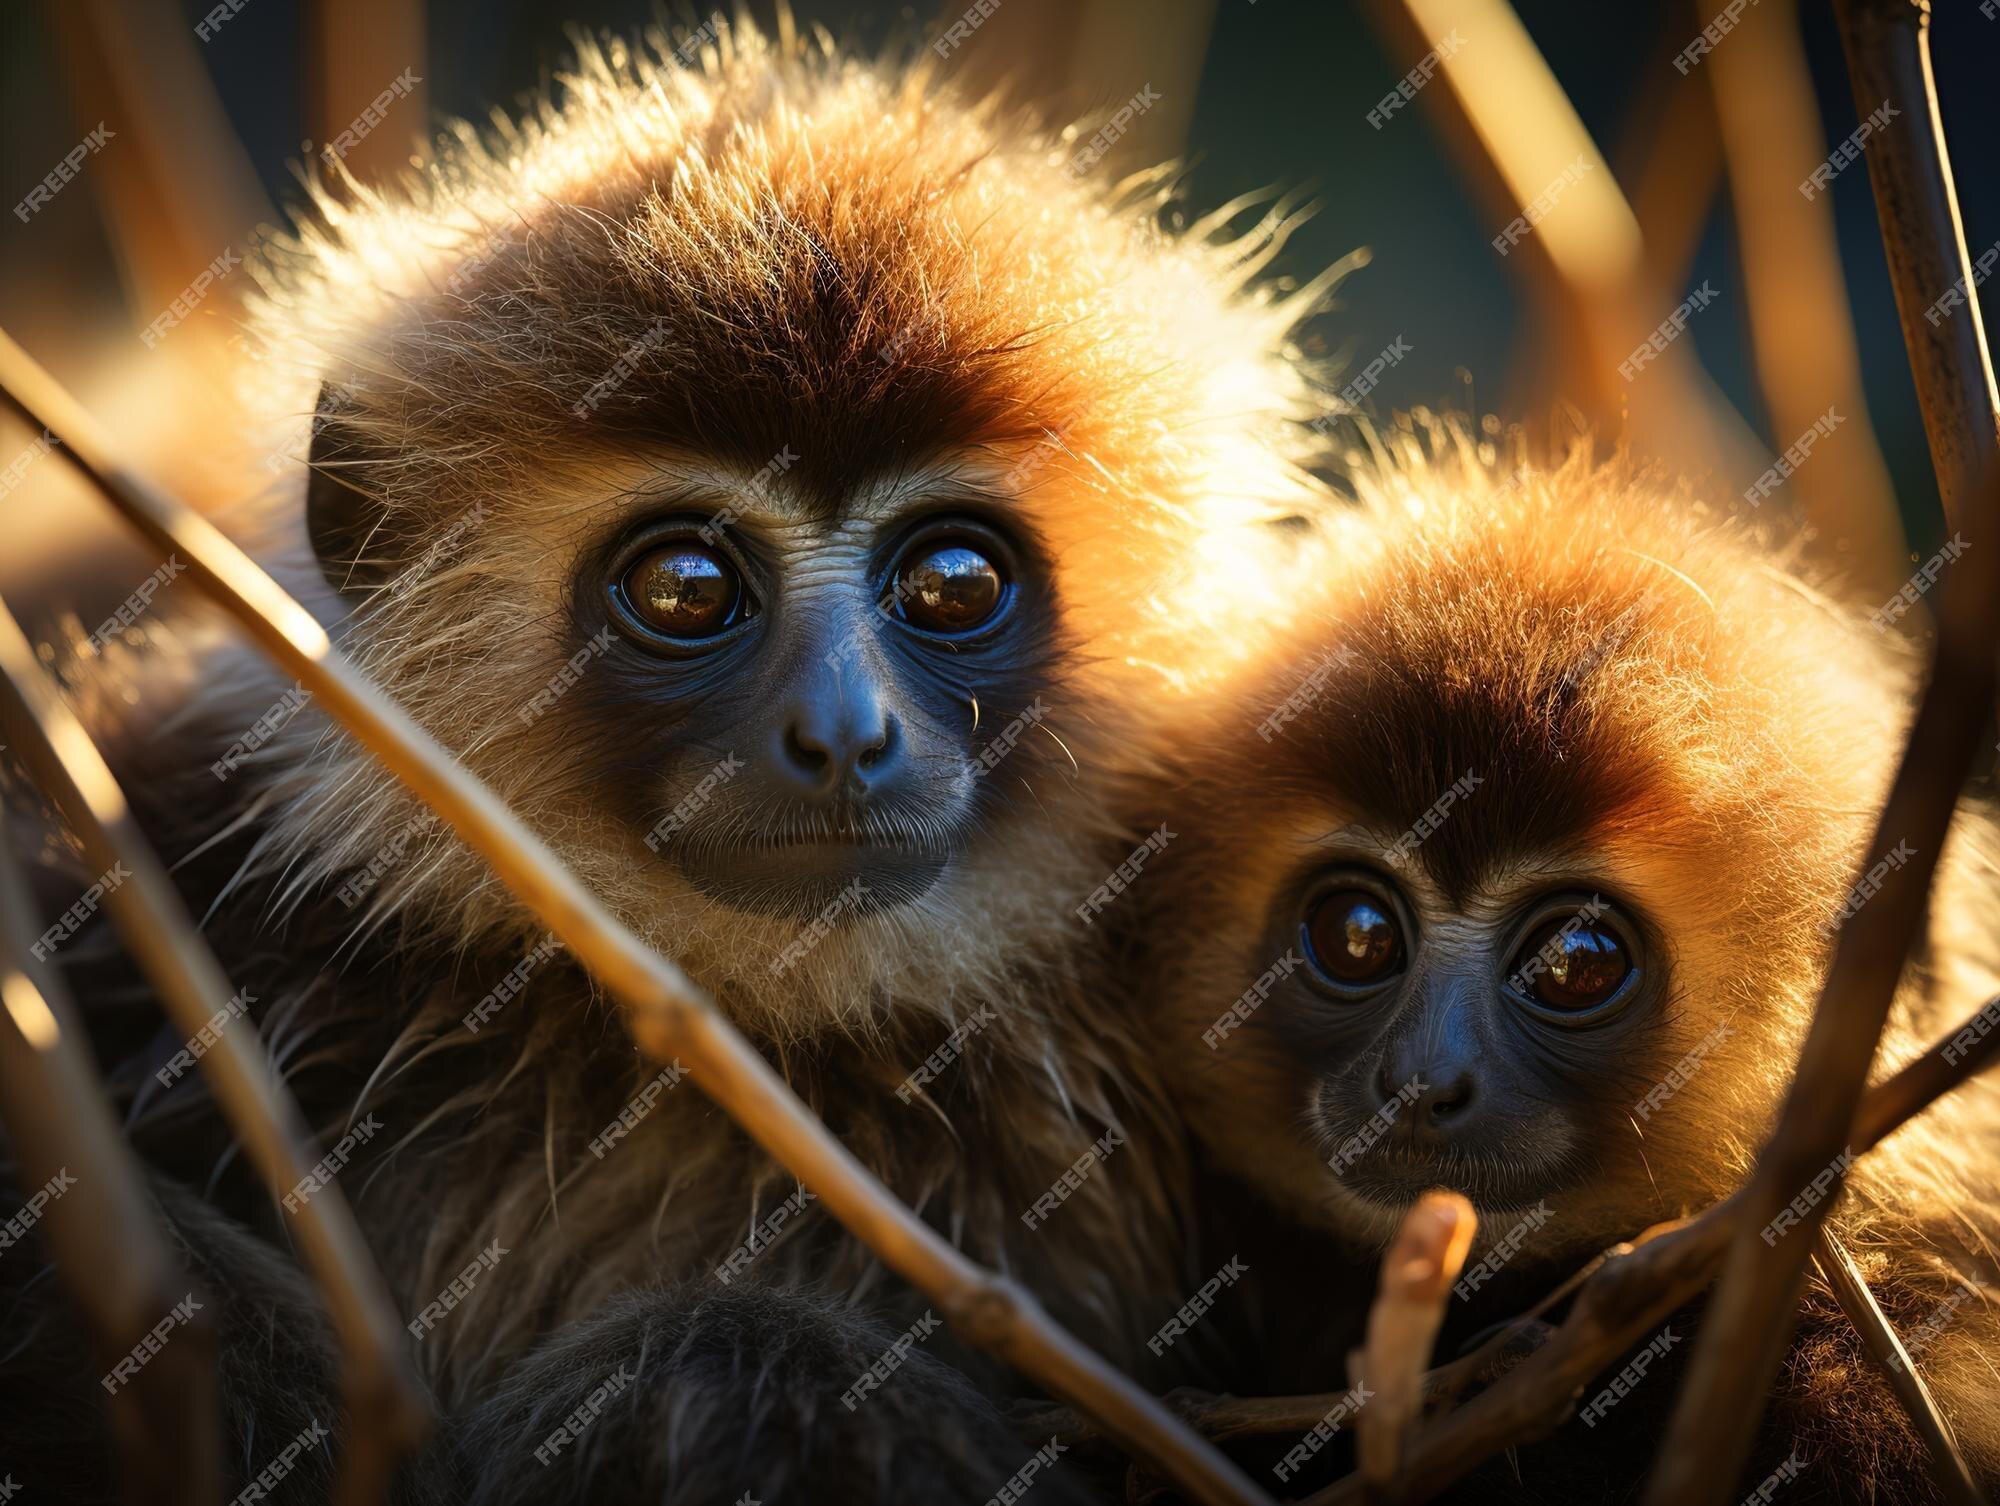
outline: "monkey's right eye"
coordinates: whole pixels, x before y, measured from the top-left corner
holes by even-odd
[[[989,554],[968,541],[947,540],[914,549],[903,562],[894,595],[894,609],[901,618],[924,630],[941,634],[964,633],[985,625],[999,613],[1007,598],[1007,578]]]
[[[1315,967],[1329,982],[1346,989],[1369,989],[1387,981],[1403,968],[1405,951],[1401,925],[1390,904],[1365,890],[1343,889],[1326,893],[1313,903],[1301,925],[1305,951]]]
[[[719,552],[693,543],[671,542],[646,551],[633,562],[619,582],[619,593],[626,608],[648,629],[670,639],[695,640],[711,637],[750,615],[751,602],[738,569]]]
[[[1513,986],[1535,1004],[1558,1015],[1581,1016],[1600,1011],[1618,996],[1634,970],[1634,960],[1620,935],[1602,923],[1586,922],[1581,916],[1546,922],[1530,935],[1515,963]]]

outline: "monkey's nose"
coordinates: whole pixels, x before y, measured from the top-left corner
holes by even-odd
[[[1428,1062],[1404,1062],[1393,1068],[1387,1060],[1378,1068],[1376,1086],[1383,1112],[1392,1112],[1406,1124],[1406,1133],[1417,1143],[1437,1139],[1457,1131],[1477,1097],[1475,1077],[1469,1063],[1434,1059]]]
[[[815,715],[815,708],[799,708],[782,720],[775,761],[779,775],[797,797],[821,802],[846,792],[865,792],[893,775],[900,763],[901,737],[895,720],[878,712],[871,716]]]

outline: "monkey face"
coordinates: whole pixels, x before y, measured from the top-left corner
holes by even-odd
[[[1895,648],[1783,574],[1754,540],[1644,490],[1606,484],[1579,467],[1504,496],[1434,490],[1385,552],[1331,551],[1323,616],[1299,620],[1268,675],[1203,709],[1214,720],[1176,805],[1188,833],[1163,864],[1153,898],[1166,916],[1199,914],[1201,926],[1158,925],[1165,1060],[1188,1120],[1214,1157],[1288,1211],[1363,1239],[1385,1237],[1425,1187],[1454,1187],[1475,1202],[1488,1236],[1546,1256],[1605,1244],[1728,1193],[1741,1177],[1780,1100],[1882,787],[1905,692]]]
[[[595,687],[576,709],[581,742],[632,832],[659,862],[704,894],[741,910],[805,918],[838,901],[860,914],[907,904],[931,889],[972,842],[1018,813],[988,776],[1003,758],[1022,753],[1017,772],[1035,764],[1038,750],[1019,746],[1042,713],[1060,649],[1051,572],[1038,544],[976,494],[932,476],[930,484],[872,490],[827,510],[788,509],[751,496],[683,498],[618,525],[581,556],[568,593],[579,639],[607,644]]]
[[[1270,919],[1273,950],[1298,959],[1269,1026],[1309,1073],[1302,1104],[1304,1130],[1349,1199],[1398,1210],[1431,1186],[1457,1189],[1483,1209],[1521,1209],[1568,1188],[1597,1164],[1592,1148],[1627,1108],[1632,1059],[1645,1054],[1669,989],[1666,950],[1636,907],[1552,866],[1549,873],[1523,873],[1456,902],[1398,853],[1395,836],[1374,839],[1350,827],[1281,891]]]
[[[901,71],[737,29],[697,65],[627,47],[586,48],[559,101],[489,139],[457,130],[411,183],[359,201],[329,193],[321,220],[271,251],[255,341],[272,422],[311,431],[300,482],[314,590],[345,651],[522,817],[635,931],[698,975],[738,1021],[792,1036],[905,1011],[949,1018],[1030,970],[1069,973],[1087,964],[1072,911],[1124,852],[1105,791],[1153,755],[1136,729],[1149,691],[1189,674],[1241,596],[1207,585],[1232,567],[1215,541],[1261,519],[1296,516],[1322,494],[1305,467],[1326,457],[1310,368],[1291,332],[1337,274],[1281,298],[1248,286],[1288,220],[1232,238],[1217,225],[1171,234],[1131,185],[1069,169],[1067,151]],[[340,738],[273,750],[285,787],[269,858],[316,893],[367,869],[366,914],[456,946],[532,930],[484,869]]]
[[[1744,887],[1760,855],[1725,834],[1670,830],[1665,816],[1561,830],[1526,767],[1488,751],[1460,797],[1434,817],[1435,795],[1408,809],[1315,795],[1287,777],[1225,810],[1218,794],[1160,873],[1159,903],[1194,906],[1206,919],[1199,933],[1167,942],[1166,1063],[1190,1123],[1216,1158],[1294,1215],[1366,1241],[1386,1236],[1423,1190],[1450,1187],[1474,1202],[1486,1236],[1545,1254],[1622,1237],[1698,1203],[1724,1184],[1759,1134],[1769,1104],[1762,1078],[1776,1078],[1794,1045],[1792,1000],[1813,986],[1818,964],[1783,928],[1784,895]]]
[[[1053,565],[1060,552],[1007,492],[1005,458],[948,454],[849,484],[801,462],[781,470],[663,448],[543,466],[531,491],[494,494],[405,556],[378,526],[368,548],[399,566],[362,604],[347,641],[638,933],[683,961],[749,1023],[784,1032],[881,1016],[888,980],[943,1000],[970,978],[1001,980],[1022,937],[1049,937],[1115,858],[1103,787],[1121,724],[1093,700],[1094,681]],[[461,935],[520,924],[451,841],[391,799],[360,801],[366,821],[341,821],[311,774],[301,793],[328,824],[317,846],[345,875],[401,832],[402,857],[364,895],[373,913],[402,908]]]

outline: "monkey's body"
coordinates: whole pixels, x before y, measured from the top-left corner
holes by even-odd
[[[1312,393],[1286,332],[1320,297],[1243,294],[1283,216],[1231,245],[1158,231],[1152,191],[1095,182],[1061,147],[950,100],[923,77],[725,28],[691,70],[589,48],[561,103],[483,143],[468,129],[391,197],[350,185],[319,198],[320,222],[267,249],[252,329],[258,384],[313,470],[284,487],[268,537],[347,652],[525,818],[628,925],[699,979],[854,1152],[973,1257],[1019,1279],[1120,1364],[1189,1289],[1179,1135],[1114,989],[1088,899],[1130,849],[1106,793],[1145,753],[1132,709],[1213,598],[1203,574],[1236,518],[1301,507]],[[141,747],[122,769],[315,1129],[406,1317],[445,1422],[426,1488],[471,1501],[986,1500],[1034,1452],[1003,1430],[988,1394],[1003,1378],[939,1333],[865,1384],[924,1311],[700,1093],[638,1058],[614,1011],[438,823],[313,709],[270,717],[285,688],[203,650],[185,674],[195,710],[163,739],[139,670],[87,661],[68,671],[98,730]],[[148,1157],[263,1241],[230,1238],[235,1257],[291,1272],[276,1212],[236,1161],[194,1072],[151,1089],[183,1044],[167,1035],[121,1069]],[[247,1477],[293,1401],[327,1383],[265,1368],[259,1334],[308,1319],[224,1272],[214,1281],[236,1400],[231,1464]],[[1,1381],[58,1459],[102,1425],[17,1351]],[[550,1436],[627,1364],[633,1372],[574,1441]],[[96,1015],[109,1018],[111,986],[78,977]],[[1037,1498],[1074,1488],[1041,1473]]]
[[[1203,768],[1138,819],[1178,816],[1188,824],[1151,897],[1207,923],[1164,952],[1161,1063],[1210,1159],[1348,1254],[1376,1252],[1423,1185],[1456,1186],[1482,1215],[1471,1269],[1499,1245],[1498,1273],[1450,1305],[1441,1353],[1545,1293],[1601,1248],[1714,1201],[1738,1185],[1775,1117],[1910,709],[1914,664],[1906,646],[1828,599],[1786,555],[1659,486],[1579,460],[1504,488],[1449,428],[1366,484],[1376,518],[1336,522],[1321,612],[1308,613],[1261,683],[1248,678],[1215,704]],[[1833,1223],[1900,1333],[1925,1333],[1919,1364],[1984,1478],[2000,1473],[2000,1418],[1992,1385],[2000,1321],[1982,1296],[1950,1304],[1934,1335],[1925,1326],[1962,1284],[1991,1280],[2000,1225],[2000,1092],[1979,1079],[1855,1163]],[[1758,1485],[1796,1441],[1808,1467],[1785,1499],[1924,1499],[1923,1451],[1824,1288],[1816,1284],[1772,1406]],[[1929,932],[1899,999],[1877,1071],[1884,1074],[1998,993],[1993,817],[1969,802],[1945,857]],[[1517,1457],[1525,1499],[1619,1499],[1636,1488],[1673,1392],[1674,1339],[1636,1389]],[[1314,1390],[1343,1390],[1342,1339],[1278,1323],[1275,1340],[1322,1367]],[[1343,1299],[1283,1282],[1261,1296],[1279,1314]],[[1471,1499],[1517,1489],[1506,1464],[1483,1473]]]
[[[690,1500],[983,1500],[1032,1453],[995,1408],[1013,1377],[963,1343],[701,1096],[692,1076],[648,1093],[661,1076],[626,1043],[614,1011],[558,956],[541,963],[474,1035],[462,1025],[512,969],[508,958],[391,956],[359,976],[339,956],[351,917],[301,912],[282,945],[237,955],[233,976],[274,1048],[407,1319],[419,1368],[436,1393],[443,1431],[403,1485],[409,1502]],[[1037,1045],[1060,1063],[1068,1104],[1051,1100],[1053,1079],[1018,1058],[1014,1023],[999,1012],[930,1087],[934,1107],[899,1100],[895,1076],[940,1044],[929,1037],[795,1044],[777,1056],[793,1087],[902,1199],[933,1217],[969,1255],[1026,1281],[1063,1322],[1132,1367],[1148,1358],[1137,1341],[1185,1291],[1174,1178],[1180,1154],[1143,1080],[1121,1064],[1114,991],[1082,971],[1038,978],[1025,965],[1006,981],[1049,1015]],[[139,1102],[131,1138],[159,1179],[160,1209],[221,1324],[235,1491],[311,1419],[334,1416],[337,1378],[330,1336],[287,1249],[283,1223],[193,1076],[172,1073],[178,1033],[159,1027],[112,1079],[121,1103]],[[92,1368],[57,1310],[32,1238],[5,1265],[9,1341],[36,1340],[0,1369],[0,1414],[23,1479],[63,1473],[77,1502],[117,1500]],[[103,936],[79,935],[68,962],[86,998],[151,1007]],[[1031,1229],[1022,1218],[1116,1124],[1108,1163]],[[221,847],[181,873],[192,906],[228,879],[240,855]],[[253,937],[265,896],[244,892],[210,930],[217,941]],[[612,1402],[572,1439],[557,1429],[620,1374]],[[287,1486],[309,1500],[331,1479],[323,1457],[310,1456]],[[1057,1476],[1040,1482],[1059,1501],[1078,1488]],[[410,1015],[382,1011],[384,999],[411,1001]]]

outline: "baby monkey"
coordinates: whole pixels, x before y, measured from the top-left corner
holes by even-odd
[[[1132,848],[1107,811],[1159,676],[1180,668],[1182,639],[1228,606],[1230,519],[1295,514],[1312,501],[1318,378],[1292,334],[1337,273],[1285,292],[1256,280],[1294,221],[1282,204],[1238,235],[1229,211],[1174,229],[1171,171],[1120,180],[1082,141],[953,90],[927,67],[859,56],[782,21],[775,36],[727,21],[683,42],[582,41],[575,65],[516,120],[452,127],[394,184],[329,183],[255,261],[249,378],[291,458],[261,520],[288,586],[320,611],[344,653],[509,805],[638,937],[683,965],[864,1165],[974,1260],[1009,1273],[1116,1364],[1179,1361],[1140,1346],[1184,1292],[1180,1140],[1112,972],[1111,921],[1078,912]],[[438,1404],[442,1501],[985,1501],[1022,1468],[1023,1448],[997,1403],[1014,1378],[958,1338],[706,1096],[699,1065],[642,1061],[590,978],[391,774],[298,697],[193,647],[176,716],[136,718],[163,666],[91,660],[70,676],[98,731],[139,750],[120,772],[308,1119],[322,1134]],[[281,1221],[230,1145],[177,1032],[127,1044],[134,1144],[189,1205],[169,1212],[213,1275],[243,1465],[334,1409],[326,1354],[274,1354],[271,1335],[318,1340]],[[94,1501],[95,1378],[0,1324],[0,1457]],[[1086,1488],[1068,1460],[1033,1477],[1039,1506]]]
[[[1161,1060],[1211,1161],[1348,1258],[1379,1249],[1426,1188],[1457,1189],[1479,1210],[1480,1232],[1450,1314],[1445,1347],[1527,1306],[1603,1247],[1711,1203],[1740,1185],[1776,1118],[1843,916],[1881,880],[1857,870],[1909,722],[1916,664],[1906,642],[1814,586],[1788,549],[1621,465],[1598,469],[1585,457],[1504,483],[1461,432],[1440,428],[1362,484],[1371,508],[1328,524],[1319,576],[1325,593],[1281,629],[1265,675],[1209,699],[1188,774],[1155,814],[1184,833],[1146,890],[1178,923],[1159,927]],[[1912,1352],[1979,1474],[2000,1470],[1991,1243],[2000,1226],[2000,1110],[1990,1082],[1973,1081],[1855,1164],[1831,1224]],[[1925,1494],[1923,1451],[1824,1287],[1814,1286],[1766,1422],[1770,1455],[1819,1476],[1801,1500],[1883,1486]],[[1969,806],[1962,813],[1876,1069],[1884,1076],[1995,993],[1991,814]],[[1632,1483],[1676,1390],[1654,1364],[1651,1384],[1580,1398],[1581,1422],[1519,1460],[1521,1484],[1544,1500],[1557,1473],[1577,1491]],[[1286,1333],[1335,1304],[1321,1280],[1271,1295]],[[1320,1390],[1342,1388],[1337,1346],[1316,1356]]]

